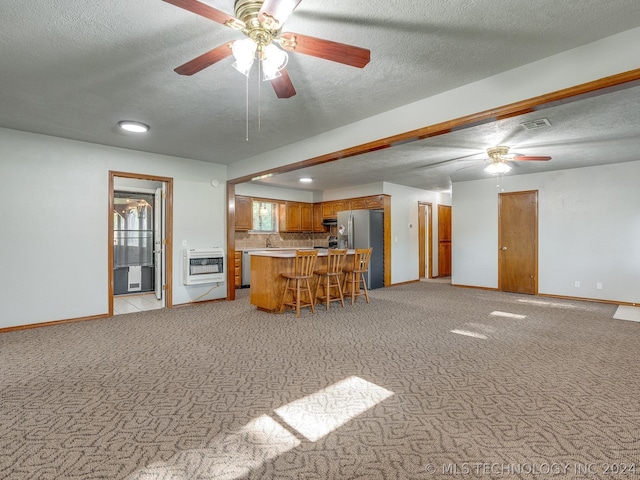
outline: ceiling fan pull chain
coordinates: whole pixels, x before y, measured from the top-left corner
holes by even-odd
[[[245,118],[246,122],[246,137],[245,139],[248,143],[249,139],[249,78],[247,75],[246,80],[246,90],[245,94],[246,112]]]
[[[257,78],[258,84],[258,131],[261,131],[261,85],[262,81],[261,80],[262,76],[261,67],[262,62],[259,55],[258,68],[258,74]]]

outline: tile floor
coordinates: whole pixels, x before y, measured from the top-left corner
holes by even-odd
[[[164,304],[163,300],[157,300],[154,293],[143,293],[145,294],[123,295],[114,296],[114,315],[138,312],[163,308]]]

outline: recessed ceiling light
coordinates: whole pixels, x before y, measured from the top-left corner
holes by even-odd
[[[312,178],[307,177],[303,177],[299,179],[299,182],[304,183],[312,183]]]
[[[150,127],[144,123],[133,121],[119,121],[118,126],[122,129],[129,132],[136,133],[144,133],[148,132]]]

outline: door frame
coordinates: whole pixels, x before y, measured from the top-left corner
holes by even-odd
[[[432,203],[428,202],[418,202],[418,223],[419,245],[419,250],[418,254],[419,260],[419,278],[433,278],[433,226]],[[428,221],[424,220],[427,216]]]
[[[173,247],[173,178],[151,175],[117,171],[109,171],[108,190],[108,212],[107,216],[108,234],[107,242],[108,262],[108,316],[113,316],[114,312],[114,262],[113,247],[114,229],[113,225],[114,193],[115,178],[125,178],[139,180],[160,182],[164,183],[166,187],[165,202],[166,211],[165,216],[165,243],[164,247],[165,251],[164,273],[165,283],[163,287],[165,295],[164,305],[167,309],[172,307]]]
[[[539,259],[539,190],[527,190],[525,191],[504,192],[498,193],[498,291],[504,291],[503,278],[503,262],[500,254],[500,250],[503,246],[504,236],[502,229],[502,217],[501,202],[504,197],[527,194],[535,194],[534,231],[535,244],[533,253],[534,259],[534,274],[533,295],[538,295]]]

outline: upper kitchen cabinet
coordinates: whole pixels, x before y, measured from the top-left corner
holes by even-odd
[[[311,232],[313,229],[313,205],[308,203],[296,202],[286,202],[280,204],[279,212],[280,210],[279,229],[283,232]]]
[[[322,210],[322,203],[313,203],[312,230],[313,232],[322,233],[328,230],[326,226],[322,224],[323,219]]]
[[[338,201],[322,202],[322,217],[325,219],[333,218],[333,219],[337,218],[337,213],[348,209],[348,200],[336,200]]]
[[[299,203],[295,202],[286,202],[286,214],[285,231],[292,232],[296,232],[301,231],[301,224],[302,226],[301,217],[301,207]]]
[[[349,200],[349,207],[351,210],[364,209],[380,209],[384,208],[384,199],[385,195],[374,195],[372,196],[353,198]]]
[[[313,229],[313,208],[312,204],[306,203],[300,203],[301,231],[306,232],[311,232]]]
[[[252,198],[243,196],[235,195],[236,215],[236,221],[235,230],[242,231],[252,230],[253,226],[253,219]]]

